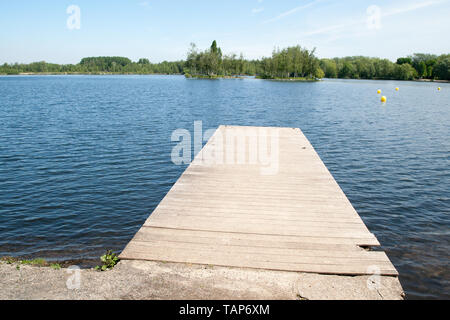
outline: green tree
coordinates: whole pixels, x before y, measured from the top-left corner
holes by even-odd
[[[437,60],[437,56],[433,54],[416,53],[411,56],[412,62],[412,66],[417,70],[418,74],[419,77],[423,78],[427,78],[427,77],[431,78],[433,75],[432,69],[435,64],[436,64]]]
[[[435,65],[433,69],[433,75],[437,78],[441,80],[450,80],[450,55],[442,55],[437,59],[437,63]]]
[[[394,77],[395,79],[404,80],[412,80],[417,77],[417,73],[415,69],[408,63],[403,63],[405,64],[398,64],[395,66],[394,73]]]
[[[400,65],[408,63],[408,64],[412,65],[412,58],[410,57],[400,57],[402,58],[398,58],[396,63]]]
[[[339,78],[355,78],[356,73],[356,69],[354,65],[351,62],[345,61],[343,64],[342,68],[339,71]]]
[[[427,67],[425,61],[420,61],[417,68],[417,71],[420,78],[426,78],[428,74],[427,71]]]
[[[315,72],[315,76],[317,79],[321,79],[325,77],[325,73],[320,67],[318,68],[317,68]]]
[[[142,59],[139,59],[138,64],[146,65],[150,65],[150,63],[149,59],[144,58],[140,58]]]
[[[320,62],[320,67],[324,72],[326,78],[337,78],[338,74],[337,66],[335,61],[334,60],[326,59],[322,59]]]

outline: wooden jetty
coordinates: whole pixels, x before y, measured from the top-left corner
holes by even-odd
[[[369,231],[308,140],[298,128],[277,128],[220,126],[204,147],[174,185],[120,255],[123,260],[148,260],[210,265],[331,274],[354,275],[378,274],[396,276],[397,272],[384,251],[367,251],[367,247],[380,246],[375,236]],[[275,163],[263,162],[259,159],[261,154],[250,147],[256,143],[259,150],[267,147],[268,153],[276,154]],[[238,148],[239,141],[244,142],[245,148]],[[271,166],[273,170],[265,170]]]

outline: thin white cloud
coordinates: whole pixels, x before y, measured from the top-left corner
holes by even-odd
[[[282,19],[299,11],[310,7],[320,2],[322,0],[315,0],[311,2],[304,5],[299,6],[287,11],[280,14],[272,18],[265,21],[264,22],[264,23],[268,23],[276,21]]]
[[[143,7],[148,7],[149,6],[149,2],[147,1],[143,1],[138,4]]]
[[[404,7],[398,8],[393,8],[386,11],[382,11],[381,17],[386,17],[393,16],[413,11],[427,7],[448,2],[450,0],[429,0],[431,1],[426,1],[414,3]],[[362,19],[359,19],[349,23],[338,24],[305,32],[302,34],[305,36],[310,36],[314,35],[331,33],[339,31],[351,27],[362,24],[366,24],[367,20],[366,18]]]
[[[448,2],[448,0],[429,0],[431,1],[426,1],[422,2],[414,3],[410,5],[399,8],[395,8],[382,14],[382,16],[392,16],[404,13],[427,7]]]

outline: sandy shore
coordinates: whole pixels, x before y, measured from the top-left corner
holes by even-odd
[[[248,269],[218,267],[143,261],[120,261],[112,271],[100,272],[91,269],[71,270],[64,268],[57,270],[46,267],[0,263],[0,299],[146,299],[276,299],[403,299],[403,291],[397,277],[381,277],[375,280],[379,285],[374,287],[374,279],[367,276],[340,276]]]

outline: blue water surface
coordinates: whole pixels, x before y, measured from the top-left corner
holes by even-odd
[[[171,134],[175,129],[184,128],[192,132],[195,120],[202,120],[204,129],[216,128],[219,124],[296,127],[302,129],[371,231],[375,234],[401,275],[400,279],[409,298],[450,298],[450,84],[387,81],[329,80],[313,83],[276,82],[252,79],[236,80],[190,80],[180,76],[0,76],[0,255],[39,257],[59,260],[96,258],[107,249],[121,251],[185,169],[172,163],[170,155],[175,142],[171,142]],[[381,104],[377,89],[381,89],[388,100],[386,104]]]

